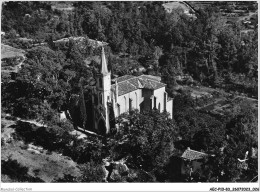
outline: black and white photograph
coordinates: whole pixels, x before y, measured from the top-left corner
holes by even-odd
[[[174,185],[183,186],[188,192],[188,186],[203,185],[206,191],[259,191],[258,176],[258,1],[1,1],[1,191],[23,191],[44,190],[36,187],[44,184],[57,183],[64,192],[67,185],[85,184],[83,189],[78,187],[77,191],[88,190],[88,183],[95,183],[107,190],[109,185],[113,184],[115,190],[130,190],[131,188],[117,188],[118,182],[125,185],[150,183],[150,187],[138,190],[152,190],[151,182],[163,186],[171,183],[171,190],[175,191]],[[36,188],[30,187],[13,188],[19,186],[32,184]]]

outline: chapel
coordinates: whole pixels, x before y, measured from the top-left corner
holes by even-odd
[[[93,89],[92,98],[93,111],[94,125],[94,130],[102,134],[108,134],[110,131],[110,124],[111,110],[114,114],[114,117],[118,117],[120,114],[136,109],[140,111],[147,110],[156,109],[162,112],[167,111],[172,119],[173,100],[170,98],[165,90],[166,84],[160,82],[160,77],[149,75],[145,75],[137,76],[127,75],[116,78],[111,81],[111,73],[108,69],[104,48],[102,45],[101,60],[101,68],[98,74],[96,74],[96,85]]]

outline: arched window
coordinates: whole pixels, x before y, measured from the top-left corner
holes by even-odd
[[[168,93],[164,92],[164,109],[166,112],[166,106],[167,98],[167,94]]]
[[[136,106],[135,106],[137,110],[138,108],[138,99],[136,91],[135,94],[135,98]]]
[[[102,78],[99,79],[99,85],[101,89],[103,86]]]
[[[120,106],[121,105],[117,104],[117,109],[118,117],[120,114]]]
[[[95,105],[98,105],[98,95],[96,93],[94,96],[94,101]]]
[[[124,97],[125,103],[125,112],[127,112],[127,102],[126,97]]]
[[[160,104],[160,102],[158,105],[158,109],[160,113],[161,111],[160,107],[161,109]]]
[[[154,109],[157,109],[156,104],[156,97],[154,97]]]
[[[99,98],[100,104],[103,104],[103,97],[101,92],[100,94],[100,100]]]
[[[129,98],[129,111],[133,110],[132,109],[132,100],[133,99]]]

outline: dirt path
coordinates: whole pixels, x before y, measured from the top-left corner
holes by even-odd
[[[26,120],[18,118],[17,119],[23,122],[27,122],[35,125],[41,127],[47,127],[47,126],[41,123],[36,121],[37,120]]]
[[[223,98],[219,98],[217,99],[213,102],[208,104],[201,107],[197,107],[196,109],[200,109],[205,108],[211,105],[217,104],[219,101],[223,100]]]

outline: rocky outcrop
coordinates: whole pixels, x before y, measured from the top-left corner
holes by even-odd
[[[105,182],[109,182],[122,181],[122,177],[127,176],[128,176],[129,173],[129,169],[125,163],[125,159],[122,159],[118,161],[111,161],[108,159],[104,159],[103,162],[103,166],[105,170],[106,174],[106,178],[104,178],[104,179]]]
[[[113,181],[117,181],[120,180],[118,181],[122,180],[122,177],[127,176],[128,176],[129,172],[129,170],[127,166],[124,161],[125,160],[120,160],[120,161],[112,163],[113,169],[112,171],[109,179]]]

